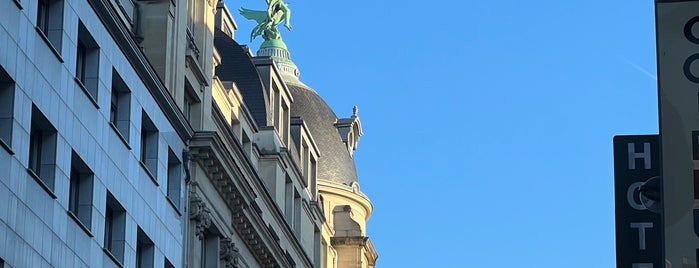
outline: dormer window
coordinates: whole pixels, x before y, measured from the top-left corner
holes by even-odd
[[[347,147],[350,157],[356,149],[360,138],[363,134],[360,121],[358,115],[358,110],[356,105],[353,110],[353,115],[349,118],[338,119],[338,120],[335,124],[341,137]]]

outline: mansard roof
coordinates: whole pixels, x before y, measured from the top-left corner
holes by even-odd
[[[307,125],[316,143],[321,154],[317,168],[317,175],[319,180],[330,181],[347,185],[357,182],[357,176],[355,163],[344,142],[335,124],[338,119],[336,115],[323,99],[311,88],[301,83],[286,82],[294,100],[291,106],[291,116],[296,117],[300,117]]]
[[[267,126],[267,106],[269,98],[257,69],[254,64],[248,49],[240,45],[233,39],[219,29],[216,29],[214,43],[221,57],[221,65],[216,67],[216,74],[221,81],[231,81],[235,82],[243,96],[243,101],[251,113],[255,121],[258,126]]]

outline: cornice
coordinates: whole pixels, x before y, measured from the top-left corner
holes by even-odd
[[[252,187],[260,190],[259,196],[265,207],[269,208],[270,215],[274,218],[274,222],[279,225],[283,231],[282,235],[289,240],[290,244],[299,256],[303,256],[303,264],[307,267],[312,267],[312,261],[301,246],[300,240],[294,234],[291,227],[285,219],[284,214],[277,205],[270,193],[266,191],[266,187],[250,160],[243,151],[241,143],[232,131],[229,125],[225,122],[225,118],[218,107],[213,106],[212,109],[212,118],[220,132],[202,132],[197,135],[203,135],[205,134],[211,136],[215,136],[221,143],[222,148],[226,148],[224,152],[227,152],[229,161],[233,161],[233,157],[241,161],[231,162],[231,166],[235,166],[241,177],[249,178],[249,180],[242,180],[248,191],[254,194]],[[224,138],[229,146],[223,146]],[[257,148],[254,142],[252,147]],[[265,225],[261,222],[260,226]],[[259,153],[261,158],[263,154]]]
[[[240,188],[234,181],[227,169],[227,165],[223,163],[220,155],[218,155],[221,150],[221,144],[216,135],[199,135],[202,134],[215,134],[213,133],[196,133],[191,142],[190,152],[192,156],[192,160],[198,163],[202,166],[221,197],[225,202],[230,210],[232,215],[232,226],[236,231],[257,260],[264,267],[286,267],[284,260],[280,255],[281,251],[278,247],[274,247],[265,242],[263,235],[255,229],[251,219],[246,211],[249,206],[246,200],[254,200],[254,198],[245,198],[241,195]],[[191,206],[196,207],[195,201]]]
[[[353,183],[353,186],[348,186],[341,184],[325,180],[318,180],[318,189],[319,193],[324,195],[331,194],[343,197],[349,199],[358,203],[363,206],[367,213],[367,220],[373,211],[373,205],[368,197],[360,191],[357,182]]]
[[[378,255],[369,237],[363,236],[355,236],[351,237],[331,237],[330,240],[332,246],[336,248],[345,246],[361,248],[367,256],[368,263],[371,267],[375,266],[375,263],[378,258]]]
[[[190,143],[190,150],[193,160],[202,166],[219,194],[228,206],[232,214],[232,225],[258,261],[265,267],[290,267],[284,251],[272,236],[261,217],[260,212],[250,208],[250,204],[255,202],[255,194],[242,173],[240,173],[231,153],[217,132],[208,131],[206,132],[196,132]],[[300,245],[299,241],[293,234],[289,225],[283,220],[281,212],[267,192],[263,190],[261,198],[271,210],[270,213],[282,227],[286,238],[290,238],[290,244],[301,258],[305,267],[313,267],[312,263]],[[257,189],[265,189],[262,184],[256,184]],[[244,157],[238,147],[236,151],[240,151],[238,157]],[[251,180],[259,179],[256,173],[250,173],[256,177]]]
[[[156,73],[154,69],[143,53],[138,45],[133,38],[131,32],[126,26],[112,7],[108,0],[88,0],[88,2],[117,45],[137,74],[155,100],[157,104],[182,140],[186,141],[193,136],[194,131],[187,121],[183,113],[177,106],[175,101],[168,92],[163,82]]]
[[[366,245],[369,238],[364,236],[354,236],[352,237],[333,237],[331,238],[331,242],[333,246],[340,246],[344,245],[355,246],[362,246],[362,247]]]

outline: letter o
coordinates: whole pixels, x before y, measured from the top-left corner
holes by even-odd
[[[695,76],[691,71],[691,64],[695,61],[699,59],[699,53],[696,53],[687,58],[683,66],[683,69],[685,77],[689,80],[695,83],[699,83],[699,77]]]
[[[688,21],[687,22],[684,27],[684,34],[686,38],[686,39],[695,44],[699,44],[699,38],[698,38],[694,35],[692,31],[692,27],[698,22],[699,22],[699,16],[695,16],[697,17],[694,17]]]
[[[637,210],[647,210],[647,209],[642,203],[638,202],[636,202],[636,198],[635,198],[637,190],[640,190],[640,187],[645,183],[643,182],[637,182],[632,184],[631,184],[627,190],[627,201],[629,205],[633,208]]]

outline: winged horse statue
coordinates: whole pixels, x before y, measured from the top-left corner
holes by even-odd
[[[290,22],[290,11],[287,4],[282,0],[266,0],[268,7],[266,11],[261,11],[242,8],[239,9],[240,14],[247,19],[256,21],[258,25],[254,27],[251,33],[251,41],[255,39],[258,36],[262,35],[264,40],[268,40],[281,39],[281,36],[276,26],[284,22],[285,27],[290,31],[292,28]]]

